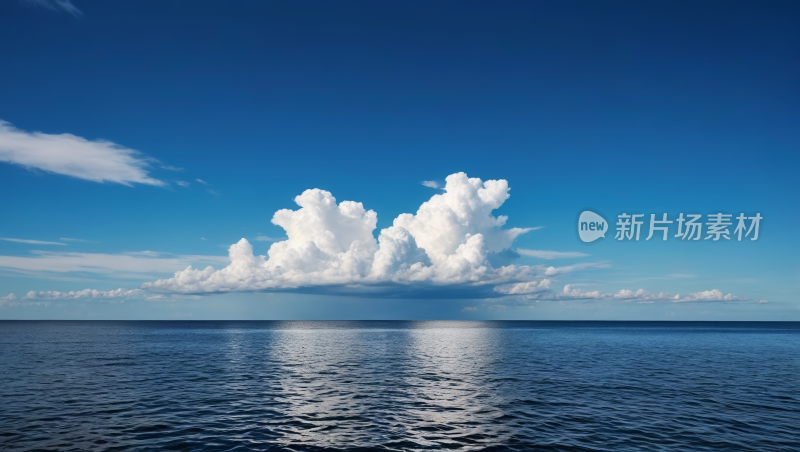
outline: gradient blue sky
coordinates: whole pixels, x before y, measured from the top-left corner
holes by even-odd
[[[384,319],[405,318],[800,320],[800,275],[797,196],[800,141],[800,6],[795,2],[429,2],[104,1],[72,0],[73,9],[43,1],[0,3],[0,41],[5,42],[0,73],[0,118],[20,130],[107,140],[153,158],[147,173],[167,185],[99,183],[0,161],[0,237],[63,243],[51,245],[0,240],[0,257],[64,257],[66,252],[136,256],[135,269],[51,270],[0,267],[0,295],[16,293],[18,301],[0,305],[0,318]],[[546,260],[522,255],[515,264],[565,266],[606,261],[606,265],[575,271],[554,283],[555,292],[565,285],[613,293],[623,289],[688,293],[713,289],[767,302],[642,303],[605,300],[460,299],[390,299],[295,293],[228,293],[175,301],[129,300],[122,303],[92,301],[22,302],[27,291],[135,288],[144,282],[167,277],[187,262],[227,256],[227,247],[245,237],[260,255],[273,243],[256,237],[283,237],[283,230],[269,222],[278,209],[297,209],[292,199],[310,187],[328,190],[340,201],[355,200],[378,213],[376,235],[401,213],[413,213],[438,190],[421,185],[458,172],[481,179],[507,179],[511,196],[494,215],[508,215],[508,227],[544,227],[518,237],[514,248],[584,253],[589,256]],[[759,241],[683,243],[677,240],[623,243],[608,239],[589,246],[577,241],[575,219],[584,208],[596,209],[612,223],[619,212],[762,213]]]

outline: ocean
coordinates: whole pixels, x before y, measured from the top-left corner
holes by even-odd
[[[444,450],[525,451],[800,451],[800,322],[347,321],[73,321],[0,321],[0,450],[17,451],[293,451]]]

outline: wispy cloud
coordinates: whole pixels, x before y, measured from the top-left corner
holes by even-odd
[[[427,187],[437,189],[440,187],[439,183],[435,181],[423,181],[421,184]]]
[[[201,179],[194,179],[198,182],[205,185],[208,185],[208,183]]]
[[[206,241],[209,239],[202,237],[201,236],[200,240]]]
[[[522,283],[509,284],[497,286],[494,289],[495,292],[505,295],[517,295],[530,294],[538,292],[543,292],[549,289],[551,282],[549,279],[544,279],[537,281],[530,281]]]
[[[175,181],[176,184],[183,187],[188,187],[190,185],[189,182],[183,181]]]
[[[12,238],[0,238],[0,240],[12,242],[40,245],[57,245],[66,246],[65,243],[54,242],[35,240],[20,239]],[[65,239],[60,239],[63,240]]]
[[[53,11],[64,11],[76,17],[82,17],[83,13],[68,0],[20,0],[21,3]]]
[[[630,290],[624,289],[614,293],[607,293],[599,291],[585,291],[566,285],[561,293],[557,294],[556,298],[565,299],[617,300],[630,302],[634,301],[642,303],[657,302],[689,303],[694,302],[733,302],[738,301],[755,302],[760,304],[769,302],[765,300],[752,299],[748,297],[725,294],[719,290],[715,289],[691,293],[684,296],[667,292],[661,292],[655,293],[647,291],[643,289],[635,290]]]
[[[37,251],[33,251],[31,257],[21,256],[0,256],[0,267],[11,270],[34,272],[82,272],[106,274],[118,273],[123,274],[145,274],[172,273],[194,264],[217,265],[226,265],[229,261],[227,257],[221,256],[175,255],[150,251],[146,251],[115,254]],[[40,277],[47,277],[44,273]]]
[[[520,255],[550,260],[554,259],[586,257],[591,255],[580,252],[576,252],[568,251],[570,252],[542,250],[534,250],[519,248],[515,249]]]
[[[166,255],[170,254],[169,253],[159,252],[147,250],[143,250],[145,251],[127,252],[122,253],[123,255],[134,256],[141,256],[154,258]]]
[[[87,240],[83,239],[71,238],[60,238],[59,240],[65,241],[68,242],[75,242],[94,243],[98,243],[95,241]]]
[[[254,239],[258,241],[276,242],[281,241],[286,239],[285,237],[281,238],[275,238],[264,235],[259,233],[259,235]]]
[[[30,169],[36,169],[100,183],[111,182],[130,186],[135,183],[159,186],[165,186],[164,182],[149,176],[147,169],[153,160],[143,156],[139,152],[105,140],[90,140],[67,133],[61,134],[50,134],[39,132],[29,132],[18,129],[7,122],[0,120],[0,161],[8,162]]]
[[[546,276],[553,276],[562,275],[573,272],[586,269],[593,268],[606,268],[610,267],[610,263],[607,261],[601,261],[599,262],[595,262],[581,263],[557,268],[552,266],[547,269],[545,273]]]

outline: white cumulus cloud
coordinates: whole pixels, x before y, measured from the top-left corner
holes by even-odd
[[[509,196],[509,188],[506,180],[491,180],[484,182],[477,178],[468,178],[465,173],[458,173],[446,177],[445,193],[433,196],[430,200],[422,204],[416,215],[402,214],[394,220],[394,226],[402,227],[414,236],[419,246],[425,249],[432,258],[452,255],[458,247],[468,242],[468,236],[481,234],[489,251],[499,251],[510,246],[516,237],[531,230],[520,228],[502,229],[507,220],[506,216],[493,217],[490,213],[501,206]]]
[[[39,132],[29,132],[18,129],[7,122],[0,120],[0,161],[12,163],[31,169],[36,169],[96,182],[110,182],[128,185],[135,183],[163,186],[165,182],[149,177],[147,169],[151,161],[136,151],[105,140],[90,140],[67,133],[61,134],[50,134]]]
[[[674,294],[624,290],[617,293],[585,292],[567,285],[562,292],[555,293],[549,288],[553,282],[573,272],[609,266],[608,262],[588,262],[559,267],[541,265],[519,266],[510,263],[518,255],[512,248],[513,240],[532,228],[505,228],[507,217],[491,215],[510,197],[506,180],[482,180],[457,173],[448,176],[442,193],[433,196],[414,213],[401,214],[375,237],[378,214],[353,201],[338,202],[330,192],[318,189],[307,190],[295,198],[298,209],[282,209],[273,214],[272,223],[286,230],[286,239],[273,242],[265,255],[255,255],[251,243],[244,238],[229,247],[228,265],[218,270],[210,265],[204,268],[186,265],[172,277],[142,284],[138,289],[113,291],[31,292],[25,299],[69,299],[82,298],[169,297],[240,291],[300,291],[315,293],[364,295],[374,297],[405,297],[414,296],[462,298],[486,298],[509,297],[544,300],[585,299],[613,299],[629,301],[751,301],[747,298],[714,291],[693,293],[683,297]],[[152,268],[154,261],[165,265],[161,268],[190,260],[188,256],[177,259],[150,252],[130,253],[113,257],[64,253],[59,254],[39,252],[40,258],[0,257],[0,265],[46,267],[51,269],[84,267],[84,259],[95,264],[109,258],[109,264],[130,269],[140,265]],[[574,258],[583,253],[528,250],[553,259],[567,253]]]
[[[551,281],[548,279],[543,279],[538,281],[532,281],[521,283],[509,284],[497,286],[494,289],[495,292],[506,295],[523,295],[546,291],[549,289]]]
[[[509,247],[517,236],[530,230],[521,228],[503,229],[508,218],[492,216],[491,212],[501,206],[510,195],[506,180],[484,181],[458,173],[447,177],[444,191],[422,204],[416,214],[402,214],[394,220],[393,225],[382,230],[376,240],[373,234],[377,223],[377,214],[357,202],[345,201],[338,203],[331,193],[318,189],[308,190],[294,199],[300,208],[296,210],[283,209],[275,213],[272,223],[285,229],[288,239],[272,244],[266,256],[254,256],[251,243],[243,239],[229,248],[231,265],[220,270],[187,268],[171,278],[144,284],[143,289],[160,292],[197,293],[281,289],[328,286],[435,285],[484,285],[529,280],[540,277],[545,269],[537,267],[516,267],[512,265],[494,268],[489,261],[489,255]]]

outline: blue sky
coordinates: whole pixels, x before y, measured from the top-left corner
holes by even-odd
[[[792,2],[675,2],[658,4],[638,2],[328,2],[96,1],[48,2],[44,0],[0,3],[0,38],[5,44],[0,82],[0,209],[0,237],[28,242],[0,240],[0,294],[16,294],[0,305],[0,318],[238,319],[419,318],[764,320],[800,320],[797,193],[800,105],[800,8]],[[439,241],[421,236],[447,216],[431,198],[444,193],[445,177],[462,172],[481,181],[506,180],[510,196],[491,215],[509,217],[502,227],[463,226],[452,238],[466,244],[465,232],[490,238],[507,228],[535,228],[497,246],[516,250],[515,268],[535,269],[500,280],[495,272],[465,284],[481,263],[452,274],[404,279],[398,273],[326,280],[305,267],[292,283],[255,271],[251,284],[168,283],[125,297],[26,297],[29,292],[136,289],[186,268],[227,267],[229,247],[245,238],[256,258],[287,237],[284,229],[270,222],[279,209],[299,210],[294,198],[308,189],[326,190],[338,201],[355,201],[378,214],[372,236],[381,247],[380,235],[401,213],[416,214],[424,202],[432,202],[429,224],[421,215],[403,227],[425,253]],[[668,240],[619,242],[611,236],[587,246],[576,238],[576,216],[587,208],[602,213],[612,225],[621,212],[668,214],[673,221],[679,212],[762,214],[759,241],[687,242]],[[717,289],[737,300],[674,301],[612,297],[621,290],[688,295]],[[297,217],[295,248],[326,231],[304,231],[315,221]],[[501,297],[503,287],[532,282],[536,287]],[[565,284],[584,293],[601,292],[597,298],[566,296]],[[418,255],[423,268],[440,266],[439,257]],[[403,253],[396,264],[409,268],[417,259]],[[547,260],[541,250],[568,254]],[[329,231],[339,239],[351,227]],[[372,250],[360,262],[374,266]],[[336,265],[331,258],[313,265]],[[327,253],[318,237],[311,242]]]

